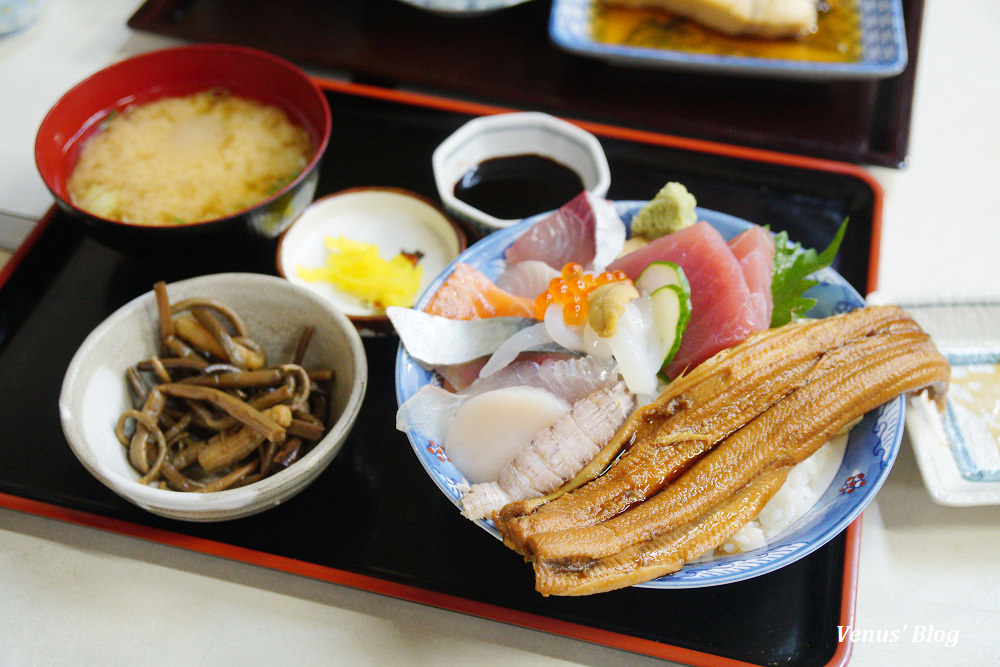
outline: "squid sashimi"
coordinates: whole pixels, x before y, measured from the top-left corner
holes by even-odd
[[[743,270],[735,255],[719,232],[707,222],[701,221],[691,226],[661,237],[644,246],[617,259],[608,266],[608,270],[621,270],[634,281],[648,265],[657,261],[671,261],[682,268],[690,286],[691,314],[678,351],[666,369],[668,377],[675,377],[686,369],[693,367],[720,351],[741,342],[752,333],[768,326],[759,327],[759,320]]]
[[[534,317],[533,300],[512,294],[498,287],[484,274],[469,264],[458,262],[455,266],[454,271],[436,293],[427,308],[426,312],[444,317],[467,320],[501,316]]]
[[[738,261],[746,279],[756,316],[756,323],[760,331],[769,328],[773,309],[773,298],[771,289],[775,250],[774,236],[766,228],[755,225],[730,240],[728,244]]]

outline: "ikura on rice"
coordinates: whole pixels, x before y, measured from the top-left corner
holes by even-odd
[[[809,456],[849,423],[837,421],[889,396],[875,386],[845,410],[836,391],[828,393],[829,413],[816,419],[832,427],[805,443],[775,444],[753,469],[734,468],[725,479],[688,478],[686,471],[702,459],[739,460],[740,447],[754,447],[755,430],[739,443],[728,445],[727,435],[780,403],[801,384],[828,371],[815,361],[837,348],[841,329],[857,331],[858,360],[868,345],[896,345],[893,331],[912,329],[905,314],[864,312],[850,326],[833,320],[816,334],[799,333],[798,325],[771,327],[800,320],[813,302],[802,294],[815,283],[809,275],[832,262],[844,232],[843,225],[828,249],[818,254],[756,225],[728,240],[706,221],[694,222],[693,211],[682,212],[685,223],[658,225],[670,230],[656,238],[631,238],[612,204],[584,192],[557,211],[539,219],[507,248],[503,269],[495,281],[461,262],[430,300],[426,312],[391,307],[387,312],[410,356],[423,367],[437,371],[442,383],[424,385],[398,408],[397,429],[418,431],[440,445],[471,484],[461,499],[463,515],[492,521],[508,545],[536,564],[536,587],[544,594],[586,594],[637,583],[677,570],[685,561],[717,548],[726,553],[762,546],[769,529],[746,529],[785,481],[789,467]],[[547,545],[563,532],[576,529],[591,539],[585,528],[614,520],[625,524],[675,479],[704,489],[724,489],[739,521],[705,515],[694,552],[684,536],[658,566],[635,569],[646,558],[620,556],[647,540],[641,523],[632,527],[636,541],[590,556],[568,545],[550,559]],[[925,376],[907,368],[883,368],[879,373],[943,391],[947,368],[929,342],[913,348],[907,363],[919,365]],[[529,529],[536,515],[558,517],[550,532]],[[797,343],[799,356],[770,352],[784,338]],[[603,485],[610,495],[594,507],[586,503]],[[651,452],[672,454],[654,467]],[[835,470],[843,451],[843,440],[831,459]],[[805,511],[818,496],[797,503]],[[609,474],[623,462],[629,472]],[[516,414],[503,410],[516,403]],[[768,443],[782,440],[768,433]]]

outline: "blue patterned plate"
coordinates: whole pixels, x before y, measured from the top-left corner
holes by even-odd
[[[899,74],[906,67],[907,55],[901,0],[856,0],[861,26],[862,55],[857,62],[828,62],[774,59],[757,57],[701,54],[683,51],[621,45],[596,41],[592,35],[591,20],[595,0],[554,0],[550,16],[549,33],[554,43],[567,50],[581,55],[599,58],[616,64],[681,69],[701,72],[815,80],[820,79],[864,79],[889,77]]]
[[[841,465],[830,485],[811,509],[766,546],[756,550],[690,563],[678,572],[641,585],[648,588],[681,589],[733,583],[770,572],[792,563],[811,553],[835,537],[860,515],[885,480],[897,455],[904,427],[905,398],[899,397],[866,415],[851,431]],[[417,308],[424,308],[458,262],[467,262],[494,280],[504,268],[503,253],[524,230],[538,220],[537,216],[488,236],[465,251],[433,282],[417,304]],[[469,485],[464,477],[448,460],[440,443],[430,441],[423,433],[410,431],[407,435],[417,457],[433,481],[459,510],[462,490]],[[832,269],[824,269],[815,275],[819,283],[807,294],[818,301],[809,316],[822,317],[852,310],[865,304],[859,294]],[[400,345],[396,363],[396,395],[400,405],[424,384],[440,382],[437,376],[421,368]],[[728,215],[698,208],[699,217],[716,227],[724,237],[730,238],[750,226],[747,222]],[[619,213],[627,224],[644,202],[626,201],[615,203]],[[500,540],[499,534],[490,520],[475,522]]]

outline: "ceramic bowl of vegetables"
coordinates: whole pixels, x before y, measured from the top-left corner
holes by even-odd
[[[369,376],[364,348],[353,324],[329,301],[277,277],[250,273],[222,273],[154,286],[152,290],[121,306],[88,335],[67,367],[59,399],[60,418],[68,444],[82,465],[110,490],[151,513],[177,519],[201,522],[221,521],[259,513],[286,501],[315,481],[342,448],[360,409]]]
[[[383,335],[393,331],[384,310],[391,306],[411,306],[440,272],[466,247],[466,237],[462,228],[430,201],[412,191],[388,187],[364,187],[345,190],[318,199],[297,219],[279,241],[276,263],[278,274],[327,300],[349,317],[363,334]]]

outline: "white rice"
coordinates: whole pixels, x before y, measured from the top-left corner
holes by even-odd
[[[764,546],[810,510],[833,481],[843,459],[848,437],[846,431],[833,438],[810,457],[797,465],[789,472],[785,482],[761,511],[757,518],[753,519],[715,550],[715,555],[725,555],[753,550]]]

